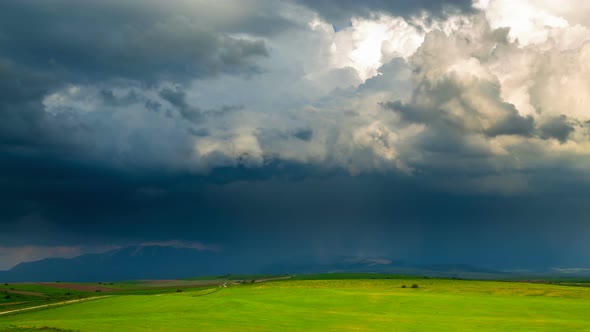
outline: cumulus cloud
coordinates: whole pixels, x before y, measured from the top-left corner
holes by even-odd
[[[570,10],[539,0],[513,2],[501,0],[453,2],[431,1],[419,6],[408,3],[390,4],[372,1],[339,4],[350,20],[350,25],[335,28],[326,18],[335,2],[285,2],[250,0],[248,10],[238,10],[238,3],[215,4],[177,0],[166,4],[150,0],[137,12],[131,2],[91,2],[90,7],[97,14],[87,30],[73,28],[82,22],[83,15],[61,19],[68,1],[58,1],[52,7],[14,0],[3,5],[1,71],[3,134],[5,143],[30,141],[29,146],[50,146],[61,153],[75,155],[125,169],[163,169],[204,174],[223,167],[264,168],[279,160],[328,169],[344,169],[353,174],[368,172],[401,172],[407,174],[469,169],[484,173],[532,169],[548,158],[570,155],[588,155],[587,108],[589,34],[581,13],[571,9],[585,5],[572,0]],[[39,18],[39,24],[30,29],[10,14],[20,11]],[[518,155],[528,146],[537,146],[544,152],[536,158]],[[524,20],[515,20],[514,12],[524,13]],[[260,22],[272,23],[272,29],[264,29]]]

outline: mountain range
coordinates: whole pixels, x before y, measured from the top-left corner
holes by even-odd
[[[49,258],[31,262],[20,263],[7,271],[0,271],[0,280],[5,282],[28,281],[91,281],[114,280],[157,279],[167,279],[186,278],[199,275],[212,275],[225,273],[224,268],[228,263],[224,256],[217,252],[169,246],[131,246],[113,250],[103,253],[87,254],[72,258]]]
[[[80,282],[97,281],[109,281],[151,279],[181,279],[200,276],[209,276],[233,274],[295,274],[341,272],[372,272],[453,278],[496,279],[522,278],[526,276],[537,277],[557,276],[580,277],[590,275],[589,270],[554,270],[550,272],[505,272],[463,264],[415,264],[383,258],[370,258],[338,257],[327,260],[319,261],[311,257],[296,257],[264,265],[251,262],[221,252],[173,246],[155,245],[138,245],[120,248],[102,253],[86,254],[72,258],[51,258],[30,262],[23,262],[6,271],[0,271],[0,282],[19,282],[76,281]]]

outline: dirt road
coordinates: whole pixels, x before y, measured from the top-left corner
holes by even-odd
[[[10,314],[17,313],[30,310],[45,308],[54,307],[68,304],[82,302],[92,300],[109,297],[110,296],[101,296],[97,297],[94,297],[79,299],[72,300],[61,302],[43,305],[18,309],[8,311],[0,312],[0,316]]]

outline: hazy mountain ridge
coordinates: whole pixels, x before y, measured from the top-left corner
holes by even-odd
[[[0,279],[8,281],[89,281],[112,280],[185,278],[197,275],[216,274],[225,273],[223,267],[229,265],[224,261],[224,257],[217,252],[167,246],[131,246],[96,254],[86,254],[69,259],[63,258],[50,258],[37,261],[21,263],[9,270],[0,272]]]
[[[336,272],[370,272],[415,275],[445,277],[488,279],[501,278],[510,274],[502,271],[478,267],[466,264],[414,264],[409,262],[384,258],[358,258],[342,257],[329,261],[315,261],[311,258],[299,258],[275,263],[268,266],[264,269],[265,273],[283,274],[290,273],[313,273]]]
[[[49,258],[31,262],[23,262],[6,271],[0,271],[0,282],[53,281],[105,281],[151,279],[178,279],[202,276],[251,273],[276,274],[296,274],[338,272],[367,272],[401,274],[434,277],[477,279],[521,279],[528,276],[532,278],[561,277],[588,277],[590,273],[585,269],[576,269],[575,274],[568,268],[565,272],[560,270],[520,272],[507,272],[464,264],[417,264],[385,258],[357,258],[344,256],[321,260],[305,256],[287,259],[269,264],[248,261],[227,253],[183,247],[156,245],[140,245],[126,247],[96,254],[86,254],[72,258]]]

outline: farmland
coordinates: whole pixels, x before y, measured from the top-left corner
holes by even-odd
[[[32,295],[14,294],[14,302],[3,301],[0,312],[44,302],[57,303],[72,298],[91,298],[85,301],[0,316],[0,331],[32,331],[43,328],[47,331],[109,331],[273,331],[277,330],[400,331],[432,330],[441,331],[474,330],[482,331],[515,330],[534,330],[571,331],[590,330],[590,288],[583,282],[571,285],[521,282],[455,280],[382,275],[344,275],[330,274],[274,280],[223,278],[151,282],[101,283],[100,287],[110,287],[113,291],[87,292],[76,286],[69,296],[64,295],[65,289],[45,285],[23,284],[12,285],[13,289],[46,294],[46,298]]]

